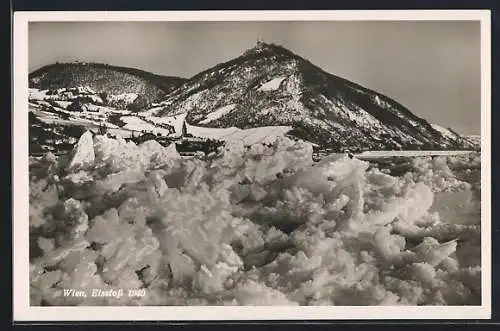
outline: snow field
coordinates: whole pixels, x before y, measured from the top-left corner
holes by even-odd
[[[163,136],[167,136],[171,133],[170,130],[159,127],[153,124],[147,122],[135,116],[123,116],[119,119],[127,124],[121,128],[126,130],[139,132],[143,131],[147,132],[151,132],[155,134],[160,134]]]
[[[271,143],[284,136],[287,132],[291,130],[292,128],[288,126],[273,126],[244,129],[240,129],[235,127],[227,128],[209,128],[194,126],[187,124],[187,131],[197,137],[217,139],[225,141],[233,141],[240,142],[244,145],[251,145],[259,143]]]

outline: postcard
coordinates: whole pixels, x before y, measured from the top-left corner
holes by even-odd
[[[490,319],[491,309],[491,222],[490,153],[491,79],[490,12],[485,10],[387,11],[212,11],[150,12],[15,12],[14,17],[14,87],[13,124],[14,183],[13,254],[14,321],[151,320],[176,321],[199,320]]]

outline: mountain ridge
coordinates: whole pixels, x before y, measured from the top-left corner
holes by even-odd
[[[158,116],[169,116],[187,113],[186,119],[190,124],[208,127],[227,127],[250,128],[258,126],[281,125],[292,125],[294,129],[292,133],[296,136],[324,146],[329,145],[335,148],[348,148],[350,143],[366,149],[408,149],[420,146],[432,149],[441,148],[465,148],[471,145],[459,136],[446,136],[434,129],[428,121],[416,115],[400,103],[390,97],[328,72],[280,45],[258,42],[256,46],[246,50],[240,56],[207,69],[186,80],[181,86],[169,93],[162,103],[162,109],[158,111]],[[273,81],[281,79],[278,85],[264,93],[261,87]],[[342,138],[347,136],[354,139],[350,142]]]
[[[259,41],[256,45],[246,50],[239,56],[206,69],[187,79],[153,74],[140,69],[115,66],[99,63],[58,63],[43,67],[30,73],[30,86],[36,106],[67,118],[89,121],[95,125],[108,122],[111,128],[122,127],[127,130],[150,132],[181,137],[188,133],[179,128],[185,126],[195,131],[189,133],[221,137],[226,134],[216,133],[233,127],[231,136],[244,136],[247,131],[259,128],[289,128],[282,134],[309,142],[324,151],[361,150],[467,149],[475,146],[472,141],[449,129],[431,123],[415,114],[393,98],[339,76],[332,74],[282,46]],[[59,88],[51,93],[48,88]],[[119,109],[128,109],[125,113]]]

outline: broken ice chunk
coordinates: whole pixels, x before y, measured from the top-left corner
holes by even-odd
[[[56,265],[69,255],[72,251],[80,251],[84,249],[90,245],[90,243],[84,239],[80,239],[64,246],[53,250],[48,253],[43,257],[41,258],[40,262],[43,267],[50,267]]]
[[[219,262],[209,270],[203,265],[196,275],[195,280],[195,284],[199,290],[201,290],[203,293],[210,294],[221,292],[225,289],[224,284],[227,278],[233,273],[237,271],[237,268],[231,267],[225,263]]]
[[[431,264],[425,262],[421,262],[419,263],[415,263],[411,265],[410,269],[411,277],[416,280],[424,282],[431,282],[434,278],[436,274],[436,272],[434,268]]]
[[[429,264],[434,267],[438,266],[442,262],[451,254],[456,251],[458,241],[454,240],[441,244],[434,238],[430,237],[426,237],[420,245],[416,247],[415,251],[417,255],[416,258],[416,262],[425,262]]]
[[[91,249],[85,249],[81,251],[74,251],[68,254],[68,256],[60,263],[59,267],[64,271],[69,273],[75,269],[80,263],[85,262],[95,262],[99,254],[99,253]]]
[[[94,163],[95,158],[94,149],[93,139],[91,131],[86,131],[80,138],[73,150],[72,157],[67,170],[74,171],[84,169],[91,167]]]
[[[72,198],[68,198],[64,203],[58,205],[54,208],[53,213],[54,218],[62,221],[58,226],[64,236],[65,237],[60,239],[64,241],[67,239],[72,240],[82,236],[88,229],[88,215],[85,213],[84,208],[81,202]]]
[[[55,246],[55,244],[54,239],[50,239],[42,237],[39,237],[37,240],[38,245],[41,250],[45,253],[47,253],[53,250]]]
[[[403,249],[404,249],[405,243],[404,237],[396,235],[391,235],[389,227],[382,227],[377,230],[374,236],[374,242],[377,249],[380,255],[387,261],[391,261],[398,257]]]
[[[243,281],[245,282],[238,283],[234,291],[234,297],[239,305],[250,306],[271,306],[275,305],[290,306],[294,306],[299,305],[296,303],[287,299],[286,295],[281,292],[254,281],[250,280]]]
[[[57,270],[55,271],[51,271],[43,273],[38,279],[38,288],[42,290],[43,291],[53,286],[61,279],[62,275],[62,271],[61,270]]]

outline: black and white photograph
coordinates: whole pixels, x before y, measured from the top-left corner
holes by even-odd
[[[206,308],[238,307],[240,313],[252,307],[269,307],[261,317],[270,318],[282,308],[298,317],[302,309],[310,316],[343,318],[380,312],[388,318],[409,318],[393,314],[428,309],[425,316],[488,317],[490,306],[490,246],[489,145],[489,119],[488,43],[489,15],[477,11],[417,17],[399,19],[389,11],[385,20],[370,12],[359,17],[321,14],[271,15],[197,14],[198,19],[173,15],[119,14],[56,15],[31,13],[19,19],[15,87],[16,190],[15,215],[15,288],[23,288],[22,309],[75,306],[95,312],[109,306],[128,307],[124,319],[139,306],[153,307],[159,315],[170,308],[189,307],[192,318],[205,318]]]

